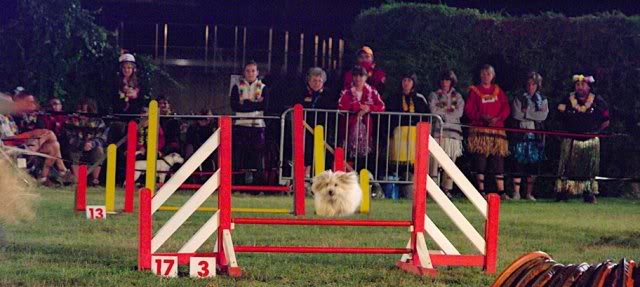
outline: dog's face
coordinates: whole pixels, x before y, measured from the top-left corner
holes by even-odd
[[[176,164],[180,164],[184,163],[184,160],[180,154],[176,153],[171,153],[164,157],[164,160],[172,166]]]
[[[323,197],[327,200],[332,201],[339,197],[343,197],[352,190],[354,186],[358,187],[357,176],[355,173],[347,173],[339,171],[334,173],[330,170],[326,170],[314,178],[311,189],[315,196],[319,196]]]

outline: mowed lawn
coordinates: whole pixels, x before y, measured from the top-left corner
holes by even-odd
[[[137,256],[137,214],[110,215],[106,221],[90,221],[72,211],[74,196],[71,188],[63,189],[41,189],[36,221],[17,225],[3,225],[6,243],[0,254],[0,286],[285,286],[488,286],[498,274],[486,275],[478,268],[460,267],[439,268],[440,274],[434,279],[417,277],[399,270],[393,265],[400,257],[396,255],[262,254],[238,253],[237,259],[245,274],[241,278],[235,279],[222,275],[212,279],[202,280],[188,278],[188,266],[180,267],[181,278],[171,279],[159,278],[149,272],[135,271]],[[609,258],[619,260],[622,256],[640,260],[640,202],[621,199],[601,199],[597,205],[587,205],[578,200],[566,203],[557,203],[549,201],[529,202],[503,202],[501,210],[498,270],[502,270],[512,261],[523,253],[540,250],[550,253],[555,260],[561,263],[599,262]],[[404,247],[410,234],[406,228],[391,228],[237,225],[233,235],[234,243],[245,245],[296,245]],[[428,201],[427,213],[462,253],[474,253],[473,247],[439,209],[433,201]],[[358,215],[353,218],[409,219],[411,201],[373,200],[371,215]],[[234,195],[233,204],[238,207],[261,207],[276,208],[291,207],[293,198],[285,196],[258,196]],[[177,251],[211,214],[198,212],[162,247],[161,251]],[[483,230],[480,215],[471,204],[463,200],[456,200],[455,204],[466,215],[479,231]],[[88,204],[104,204],[103,189],[90,189]],[[155,231],[172,214],[163,212],[154,217]],[[185,192],[171,199],[172,205],[184,202],[190,194]],[[214,247],[211,240],[201,249],[210,251]],[[118,191],[117,206],[122,207],[122,191]],[[312,201],[307,199],[307,209],[312,211]],[[206,205],[216,206],[214,199]],[[429,248],[434,249],[434,244],[428,241]],[[234,214],[238,216],[255,216],[244,214]]]

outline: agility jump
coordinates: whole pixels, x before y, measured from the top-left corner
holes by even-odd
[[[403,255],[396,264],[400,269],[414,274],[434,276],[437,272],[435,266],[480,266],[488,273],[494,273],[496,269],[499,209],[500,201],[498,195],[489,195],[487,202],[465,177],[460,177],[459,171],[437,144],[429,135],[430,124],[426,123],[418,123],[418,130],[414,184],[416,190],[413,203],[412,216],[410,220],[361,220],[262,218],[233,218],[231,200],[231,119],[223,117],[220,122],[220,127],[205,145],[208,152],[218,148],[219,169],[207,181],[154,235],[152,227],[153,215],[169,197],[186,177],[186,173],[177,172],[173,183],[169,182],[159,190],[158,194],[152,199],[150,189],[143,189],[140,193],[139,235],[138,270],[150,270],[153,256],[162,256],[178,264],[188,264],[191,258],[208,257],[215,257],[217,269],[234,277],[241,276],[242,272],[238,264],[236,253],[253,252],[288,253],[345,253],[368,254],[398,254]],[[250,246],[234,245],[231,236],[233,227],[244,224],[361,226],[376,227],[409,227],[410,233],[408,242],[405,248],[389,247],[335,247],[313,246]],[[428,176],[429,151],[455,179],[463,191],[486,219],[484,237],[478,233],[437,186]],[[218,210],[212,216],[178,252],[170,252],[158,253],[159,249],[171,236],[202,204],[216,189],[218,193]],[[461,255],[426,214],[426,202],[427,190],[434,200],[454,222],[478,250],[479,254]],[[212,236],[217,231],[215,249],[209,252],[197,253],[198,249]],[[442,251],[429,250],[426,244],[425,235],[429,235]],[[304,172],[304,166],[296,166],[295,172]],[[300,155],[294,159],[302,159]],[[172,189],[165,188],[173,185]]]

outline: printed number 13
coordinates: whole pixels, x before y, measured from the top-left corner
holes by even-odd
[[[94,209],[92,208],[88,211],[90,212],[90,216],[91,218],[95,218],[99,219],[104,218],[103,209]]]

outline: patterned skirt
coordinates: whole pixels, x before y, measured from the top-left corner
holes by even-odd
[[[505,131],[503,130],[480,128],[470,128],[468,139],[468,152],[489,156],[491,155],[505,157],[509,155],[508,142]]]
[[[514,144],[513,141],[511,147],[511,152],[513,156],[517,163],[522,164],[529,164],[541,162],[545,159],[544,148],[543,142],[531,133],[526,134]]]
[[[556,191],[561,192],[566,191],[572,194],[580,194],[584,192],[590,192],[594,194],[598,194],[598,184],[595,178],[599,174],[600,152],[600,147],[599,138],[588,139],[584,141],[569,139],[564,139],[561,145],[561,152],[558,173],[561,177],[567,177],[570,179],[563,179],[561,178],[556,181]]]

